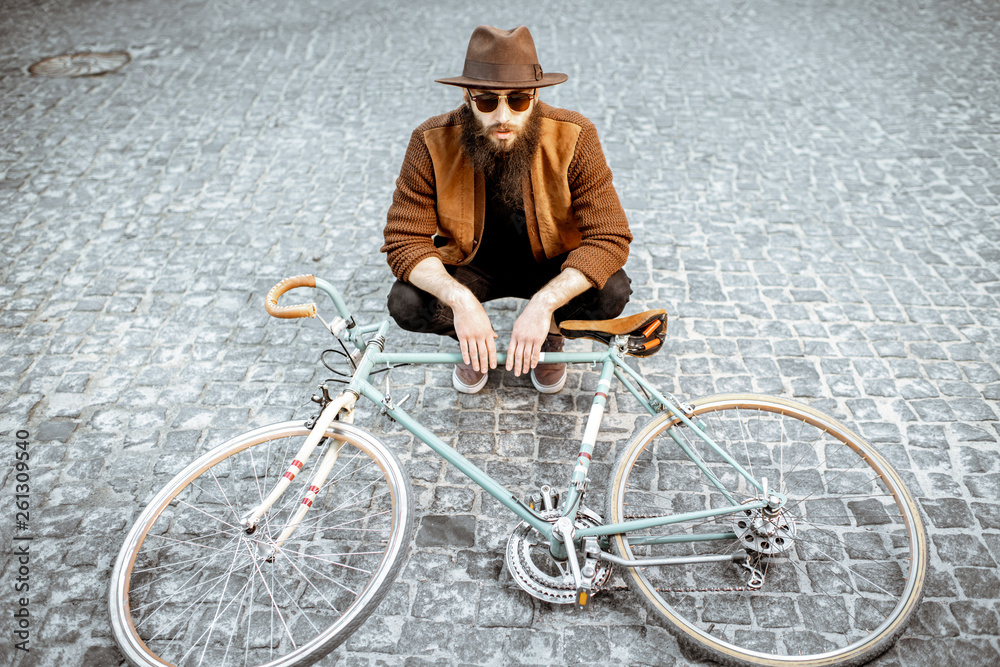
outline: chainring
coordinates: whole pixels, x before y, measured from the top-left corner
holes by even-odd
[[[527,523],[522,521],[514,528],[507,544],[505,561],[509,572],[516,583],[533,597],[555,604],[573,604],[576,600],[576,588],[568,561],[558,561],[551,556],[548,541]],[[592,585],[594,592],[602,588],[609,581],[612,571],[612,564],[603,560],[595,562],[596,572]],[[601,516],[586,508],[580,508],[575,523],[576,528],[594,527],[602,524]],[[561,510],[540,510],[539,516],[552,524],[562,516]]]

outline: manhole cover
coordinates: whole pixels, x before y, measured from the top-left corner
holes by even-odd
[[[116,71],[130,62],[131,58],[127,52],[121,51],[99,53],[89,52],[62,55],[46,58],[29,67],[29,72],[34,76],[57,77],[73,77],[96,76]]]

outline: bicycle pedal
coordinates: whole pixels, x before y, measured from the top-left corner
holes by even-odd
[[[578,609],[584,609],[589,601],[589,594],[587,590],[583,589],[578,589],[575,602]]]
[[[529,496],[528,505],[531,510],[538,510],[542,509],[542,497],[540,493],[535,493]]]

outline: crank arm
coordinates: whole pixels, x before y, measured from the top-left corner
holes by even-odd
[[[578,609],[584,608],[588,601],[592,588],[590,584],[594,575],[591,574],[590,581],[585,581],[580,565],[573,540],[574,528],[571,520],[567,517],[561,517],[556,523],[553,530],[553,535],[562,541],[566,547],[567,557],[576,590],[575,604]]]

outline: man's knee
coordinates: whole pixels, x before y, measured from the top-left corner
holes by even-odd
[[[407,283],[396,281],[391,288],[387,300],[387,308],[390,315],[399,326],[405,330],[414,330],[412,326],[417,324],[421,313],[425,308],[426,293]]]
[[[599,291],[601,308],[606,314],[605,320],[616,317],[622,312],[627,304],[632,293],[631,282],[624,269],[620,269],[607,280],[603,288]]]
[[[609,278],[601,289],[592,288],[584,293],[556,312],[557,321],[572,319],[596,320],[612,319],[621,314],[627,304],[632,291],[630,286],[631,281],[622,269]]]
[[[448,325],[444,320],[441,305],[435,297],[408,283],[396,281],[391,288],[387,300],[387,308],[390,315],[400,328],[409,331],[423,333],[441,333],[442,326],[447,329]]]
[[[622,268],[610,277],[601,289],[592,291],[592,301],[589,308],[591,312],[587,315],[589,319],[612,319],[621,314],[628,302],[631,294],[631,280]]]

